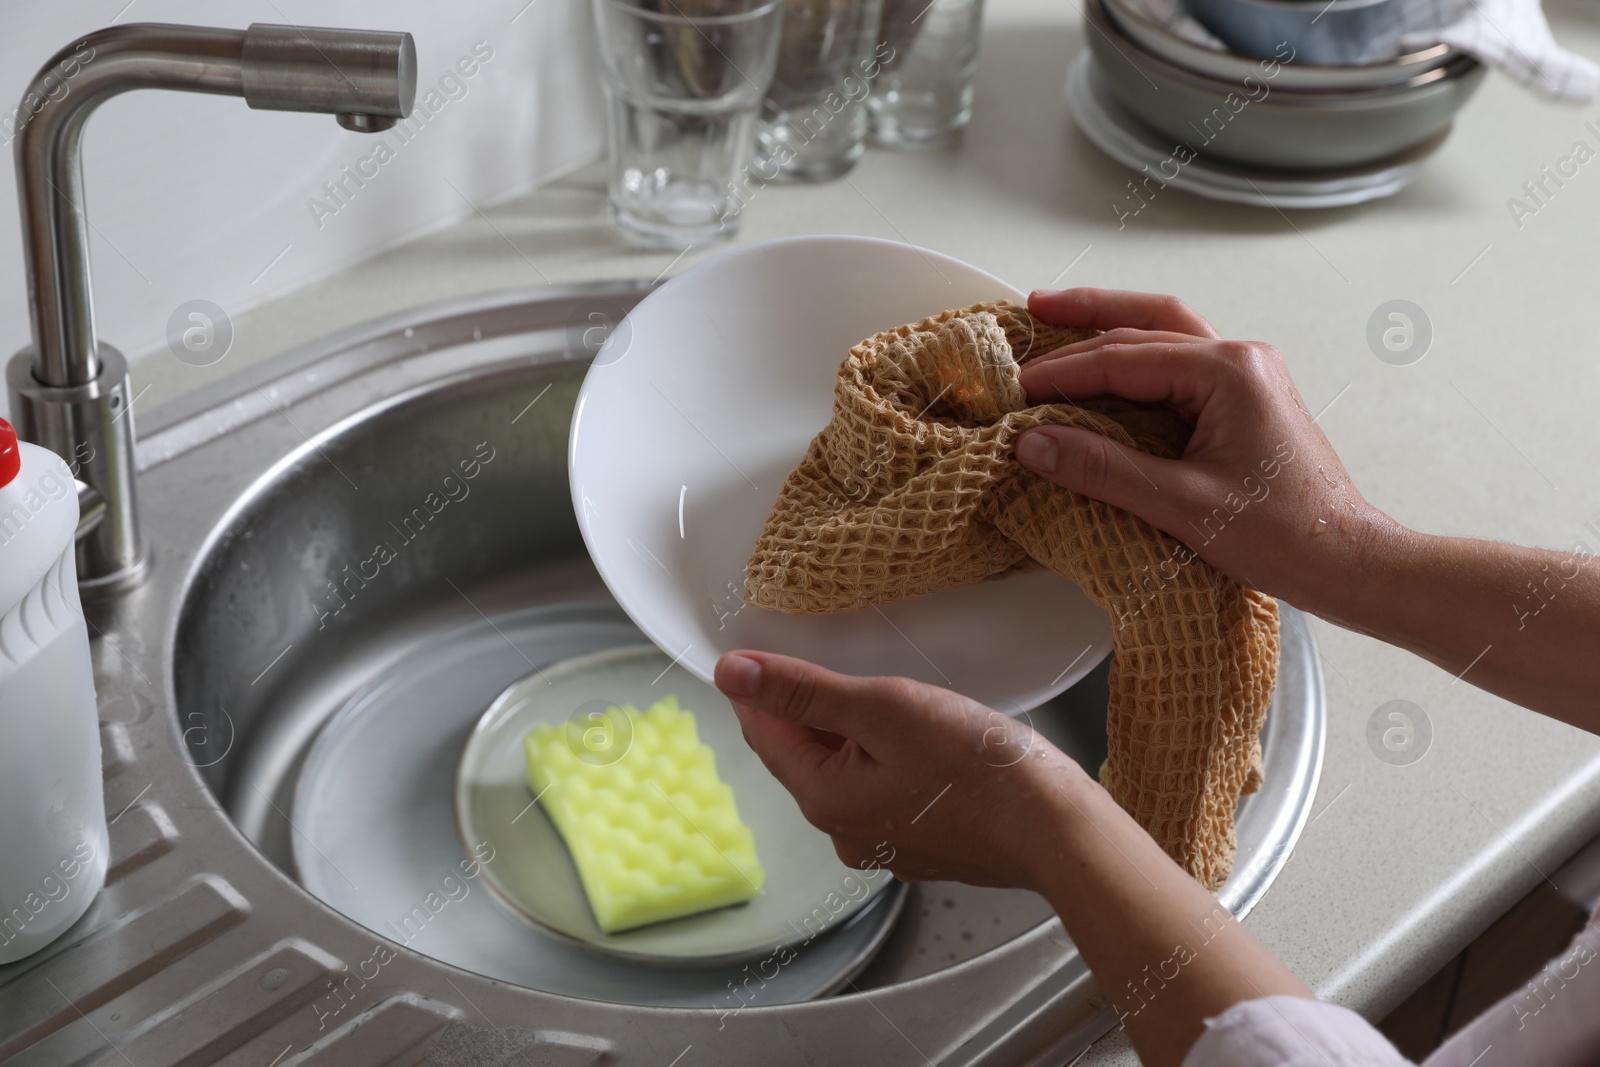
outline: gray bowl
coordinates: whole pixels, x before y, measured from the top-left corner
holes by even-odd
[[[1408,150],[1444,130],[1481,83],[1486,70],[1467,55],[1396,85],[1346,92],[1277,89],[1273,63],[1258,61],[1255,74],[1239,79],[1214,78],[1181,68],[1142,48],[1109,19],[1100,0],[1087,0],[1083,9],[1093,32],[1086,34],[1090,48],[1118,99],[1140,120],[1190,152],[1246,166],[1295,171],[1345,168],[1378,161]]]
[[[1460,57],[1461,53],[1442,42],[1425,49],[1361,65],[1321,65],[1307,62],[1298,54],[1274,77],[1274,87],[1302,91],[1349,91],[1400,84]],[[1105,0],[1106,13],[1115,25],[1146,50],[1182,68],[1203,75],[1237,81],[1260,73],[1257,60],[1234,52],[1207,47],[1188,40],[1124,0]]]
[[[1393,52],[1406,26],[1406,0],[1251,0],[1182,0],[1184,9],[1232,49],[1255,57],[1287,59],[1292,55],[1297,61],[1321,64],[1365,64]]]

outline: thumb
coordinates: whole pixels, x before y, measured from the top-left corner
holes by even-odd
[[[1180,461],[1160,458],[1122,444],[1096,432],[1079,427],[1045,426],[1027,430],[1016,439],[1015,451],[1019,463],[1057,485],[1123,509],[1161,529],[1170,529],[1177,523],[1191,494],[1191,477]]]
[[[722,655],[715,668],[714,682],[733,704],[745,739],[774,777],[802,802],[817,789],[817,774],[871,715],[849,716],[851,683],[860,681],[797,659],[758,652],[738,651]]]
[[[822,730],[852,739],[871,732],[872,715],[865,705],[878,703],[872,692],[872,680],[840,674],[800,659],[771,653],[741,650],[724,654],[716,665],[714,679],[717,686],[732,702],[798,727]]]

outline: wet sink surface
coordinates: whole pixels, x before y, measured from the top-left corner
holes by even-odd
[[[585,553],[570,506],[565,469],[567,429],[597,311],[612,323],[645,289],[611,285],[499,295],[377,324],[287,356],[141,426],[141,503],[154,553],[152,579],[125,600],[90,607],[105,730],[114,878],[78,929],[42,955],[0,971],[0,1020],[0,1052],[74,1059],[113,1042],[138,1063],[224,1062],[439,1062],[666,1063],[694,1044],[696,1062],[1025,1063],[1044,1053],[1069,1057],[1114,1023],[1042,900],[1030,893],[935,884],[912,886],[902,918],[877,956],[840,995],[782,1007],[756,991],[699,1009],[658,1010],[551,995],[479,977],[386,942],[322,905],[292,882],[292,790],[316,730],[368,680],[431,638],[513,608],[610,600]],[[1222,899],[1238,912],[1251,906],[1286,860],[1310,802],[1321,757],[1321,686],[1308,631],[1289,614],[1280,694],[1265,737],[1267,786],[1242,808],[1240,864]],[[1105,667],[1031,716],[1035,726],[1092,768],[1104,757]],[[79,1020],[50,1006],[45,976],[78,983]]]

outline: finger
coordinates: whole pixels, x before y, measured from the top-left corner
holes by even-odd
[[[833,836],[832,842],[837,858],[846,866],[855,870],[878,870],[880,866],[872,848],[864,844],[842,836]]]
[[[1053,359],[1089,351],[1110,345],[1129,345],[1162,342],[1176,344],[1194,343],[1196,339],[1190,335],[1169,331],[1144,330],[1131,327],[1119,327],[1033,357],[1024,364],[1025,370]]]
[[[1044,321],[1063,326],[1083,326],[1106,330],[1122,327],[1171,331],[1204,338],[1217,338],[1221,335],[1202,317],[1181,300],[1173,296],[1091,288],[1076,288],[1064,290],[1039,290],[1030,295],[1028,304],[1030,311]]]
[[[743,650],[727,653],[719,660],[714,674],[717,687],[732,700],[791,724],[823,730],[863,742],[882,735],[886,727],[912,710],[906,706],[906,688],[896,679],[856,677],[837,673],[800,659],[770,653]]]
[[[1193,473],[1180,461],[1159,458],[1121,444],[1089,429],[1063,426],[1045,426],[1026,431],[1017,438],[1016,453],[1019,463],[1050,481],[1085,496],[1125,509],[1159,529],[1174,530],[1196,496]]]
[[[1232,372],[1238,360],[1219,351],[1219,346],[1244,346],[1236,342],[1190,342],[1180,343],[1159,342],[1131,345],[1107,344],[1086,352],[1065,355],[1025,367],[1019,376],[1030,403],[1075,402],[1086,398],[1110,395],[1136,401],[1168,403],[1183,411],[1198,414]]]
[[[735,702],[733,705],[747,743],[777,780],[803,803],[815,788],[816,775],[824,763],[836,753],[836,748],[819,738],[815,730],[771,716],[757,709]]]

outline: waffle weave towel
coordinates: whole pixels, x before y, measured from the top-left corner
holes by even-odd
[[[1108,725],[1109,754],[1099,780],[1173,858],[1210,889],[1226,881],[1235,849],[1233,818],[1239,797],[1260,785],[1259,736],[1273,689],[1278,658],[1277,602],[1224,576],[1173,539],[1125,511],[1054,485],[1015,464],[1012,452],[1017,433],[1040,424],[1076,425],[1165,457],[1180,456],[1191,428],[1172,411],[1108,399],[1029,407],[1019,380],[1019,365],[1094,332],[1048,326],[1017,305],[997,302],[951,311],[874,336],[852,349],[839,371],[832,417],[783,486],[747,567],[746,602],[787,613],[827,613],[863,608],[999,576],[1021,566],[1041,564],[1075,581],[1111,618],[1115,632]]]

